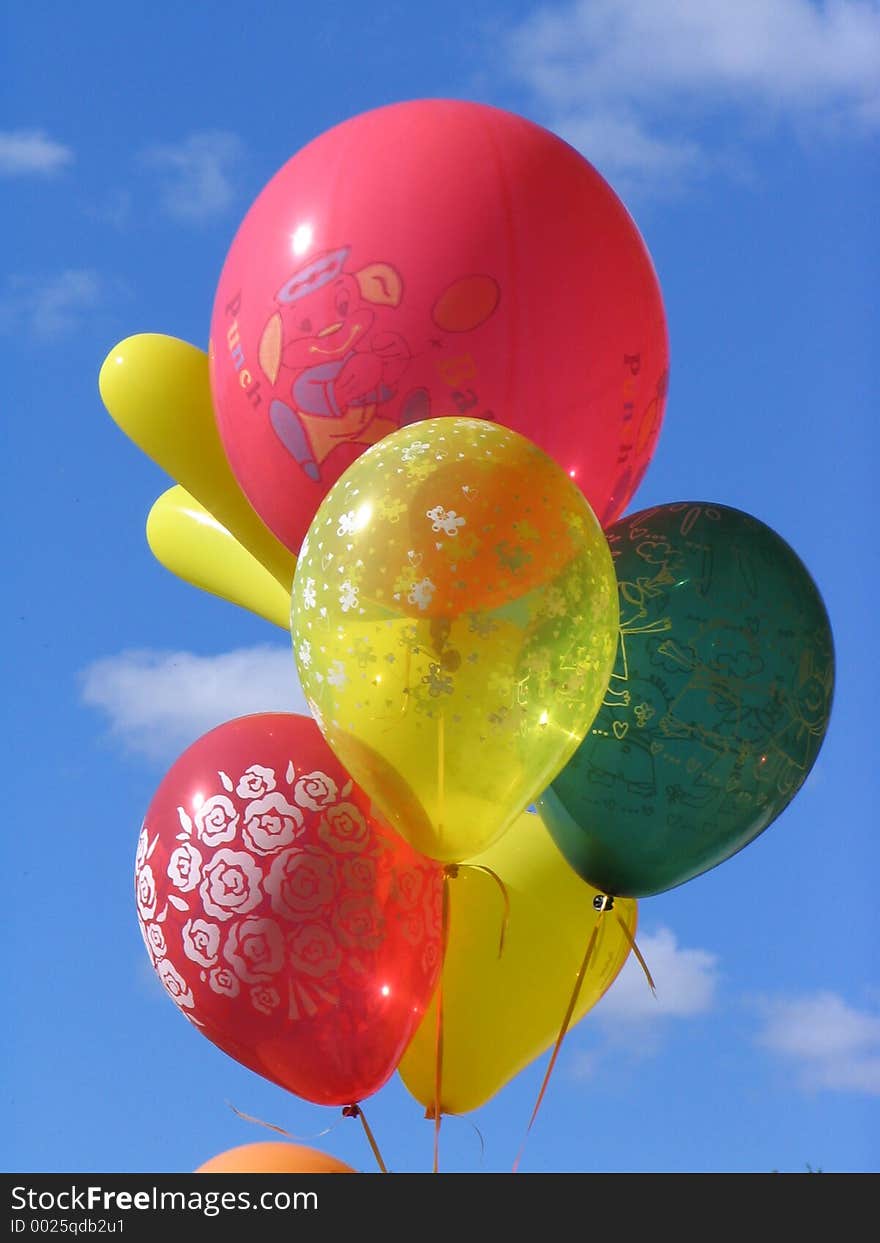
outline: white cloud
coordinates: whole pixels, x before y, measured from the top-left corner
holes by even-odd
[[[636,935],[637,944],[655,982],[655,996],[635,955],[631,953],[613,986],[590,1014],[590,1029],[601,1031],[600,1044],[577,1050],[572,1061],[572,1073],[576,1078],[586,1079],[597,1073],[611,1056],[618,1056],[623,1051],[637,1059],[653,1055],[660,1050],[670,1020],[695,1018],[714,1009],[719,979],[717,955],[705,949],[680,947],[674,932],[662,926],[653,934]]]
[[[94,661],[81,675],[82,701],[106,714],[111,734],[128,749],[159,761],[170,761],[209,729],[237,717],[259,712],[283,711],[309,714],[296,674],[293,653],[288,647],[258,646],[205,657],[188,652],[132,651]]]
[[[726,143],[735,136],[735,122],[789,121],[801,132],[811,123],[872,129],[880,125],[880,6],[876,0],[737,0],[576,0],[572,3],[543,6],[510,30],[505,47],[514,76],[531,88],[549,124],[615,180],[649,177],[664,190],[705,168],[730,162],[730,153],[707,149],[699,133],[706,119],[723,117]]]
[[[243,154],[244,145],[236,135],[222,131],[192,133],[179,143],[153,146],[143,152],[140,158],[142,164],[160,175],[162,205],[168,214],[179,219],[198,222],[223,212],[232,204],[235,196],[234,171]]]
[[[632,116],[595,111],[569,114],[555,118],[552,128],[570,144],[585,155],[595,167],[608,177],[617,191],[625,196],[650,190],[654,196],[674,195],[684,185],[708,169],[709,160],[698,144],[683,136],[666,138],[649,132]]]
[[[801,1086],[806,1089],[855,1092],[880,1095],[880,1014],[856,1009],[834,992],[824,991],[797,997],[761,999],[756,1003],[763,1022],[755,1042],[794,1064]]]
[[[70,148],[52,139],[43,130],[17,130],[13,131],[0,131],[0,176],[25,176],[29,175],[52,176],[74,161],[74,153]]]
[[[716,955],[706,950],[680,947],[674,932],[662,926],[656,933],[636,936],[637,944],[654,980],[656,997],[652,993],[641,967],[634,954],[630,955],[618,978],[596,1009],[595,1014],[603,1023],[612,1024],[650,1021],[658,1018],[689,1017],[707,1012],[713,1007],[718,981],[718,960]]]
[[[105,289],[103,280],[96,271],[89,269],[69,269],[54,276],[43,279],[28,276],[14,275],[8,279],[5,290],[0,295],[0,332],[24,332],[40,341],[56,339],[73,331],[82,319],[84,313],[97,307],[103,299]]]

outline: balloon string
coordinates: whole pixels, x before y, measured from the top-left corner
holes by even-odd
[[[360,1120],[367,1139],[381,1172],[388,1174],[387,1169],[376,1141],[362,1109],[357,1103],[343,1107],[342,1117],[355,1117]]]
[[[257,1125],[298,1142],[306,1142],[326,1136],[334,1130],[339,1124],[338,1122],[310,1136],[298,1136],[277,1125],[266,1122],[258,1118],[243,1112],[238,1109],[227,1100],[226,1105],[242,1120]]]
[[[638,946],[632,933],[623,918],[617,913],[617,920],[627,939],[631,948],[637,959],[642,969],[653,994],[656,998],[656,990],[654,981],[646,962]]]
[[[483,1134],[472,1120],[454,1115],[446,1115],[446,1117],[456,1122],[460,1121],[468,1124],[475,1134],[478,1140],[480,1147],[479,1165],[483,1165],[485,1158],[485,1140]],[[424,1117],[430,1120],[434,1118],[434,1110],[433,1103],[426,1106]]]
[[[512,1169],[514,1173],[518,1171],[528,1137],[540,1109],[565,1036],[569,1028],[581,990],[586,973],[594,951],[602,918],[605,910],[603,906],[599,913],[589,939],[584,957],[576,978],[574,988],[561,1025],[527,1129]]]
[[[477,1136],[480,1144],[480,1159],[479,1163],[482,1167],[485,1157],[485,1142],[482,1133],[475,1123],[471,1122],[469,1123]]]
[[[506,937],[509,925],[510,911],[510,900],[506,885],[498,874],[492,869],[484,865],[466,864],[461,866],[487,874],[495,881],[501,893],[504,906],[499,942],[498,957],[502,956]]]
[[[442,839],[445,817],[445,715],[441,712],[438,727],[438,836]]]
[[[439,1141],[442,1116],[441,1105],[442,1085],[443,1043],[443,974],[445,966],[449,936],[449,884],[458,874],[458,865],[449,865],[444,868],[442,892],[441,915],[441,952],[439,981],[436,996],[435,1063],[433,1113],[434,1128],[432,1173],[439,1173]]]

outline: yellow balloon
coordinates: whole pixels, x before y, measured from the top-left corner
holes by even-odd
[[[528,440],[504,427],[481,420],[448,418],[425,421],[397,431],[363,453],[334,485],[319,508],[300,552],[292,593],[291,625],[300,679],[317,721],[338,758],[397,830],[420,852],[443,862],[459,862],[487,848],[565,765],[590,727],[608,684],[617,643],[618,612],[616,580],[607,541],[587,502],[562,469]]]
[[[202,506],[181,485],[175,485],[156,500],[148,516],[146,530],[148,543],[156,559],[174,574],[198,588],[251,611],[285,630],[289,629],[290,585],[282,585]]]
[[[109,414],[135,444],[179,483],[244,546],[281,585],[291,584],[296,559],[262,523],[240,489],[228,463],[215,422],[210,389],[207,353],[183,341],[160,334],[139,334],[123,340],[110,351],[101,368],[98,386]]]
[[[610,988],[628,956],[637,921],[637,905],[634,899],[615,899],[613,908],[600,916],[592,904],[598,893],[578,877],[562,857],[537,815],[524,812],[495,846],[470,862],[491,868],[505,885],[510,906],[503,951],[498,955],[504,905],[493,878],[465,865],[449,884],[449,938],[442,979],[442,1051],[441,1112],[459,1115],[482,1106],[527,1065],[554,1044],[572,995],[574,983],[596,922],[601,921],[572,1021],[580,1020]],[[436,997],[402,1059],[399,1070],[408,1091],[428,1109],[433,1110],[437,1051]]]

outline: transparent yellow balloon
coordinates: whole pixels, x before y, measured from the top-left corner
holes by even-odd
[[[156,559],[174,574],[194,586],[248,610],[285,630],[289,628],[290,584],[283,585],[254,557],[202,506],[181,485],[176,485],[158,497],[149,513],[146,526],[147,541]]]
[[[592,723],[608,682],[617,642],[618,612],[616,581],[608,544],[589,504],[560,467],[523,437],[499,425],[471,419],[444,418],[421,422],[390,435],[360,456],[327,493],[300,551],[292,592],[291,627],[299,674],[314,716],[339,759],[395,828],[421,853],[445,862],[459,862],[489,847],[565,765]]]
[[[554,1044],[572,996],[573,987],[599,915],[592,905],[597,892],[579,878],[564,860],[537,815],[523,812],[499,843],[469,862],[492,869],[504,884],[510,905],[503,951],[498,955],[504,903],[492,877],[465,865],[449,883],[449,937],[442,979],[442,1067],[440,1100],[442,1113],[461,1114],[482,1106],[523,1069]],[[628,957],[638,918],[635,899],[616,899],[611,910],[603,913],[572,1020],[578,1022],[610,988]],[[433,1110],[437,1056],[437,1019],[435,998],[401,1061],[399,1072],[410,1093],[428,1110]]]
[[[207,353],[183,341],[163,334],[140,334],[124,339],[109,352],[98,377],[101,397],[112,418],[136,445],[180,484],[265,567],[276,580],[287,588],[292,579],[296,559],[261,522],[241,491],[231,471],[216,426],[210,390]]]

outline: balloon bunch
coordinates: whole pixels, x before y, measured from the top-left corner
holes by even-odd
[[[474,1110],[555,1042],[605,994],[635,946],[636,900],[688,881],[741,849],[776,818],[806,779],[827,727],[833,678],[831,631],[818,590],[795,552],[757,519],[715,503],[673,503],[620,519],[653,453],[664,412],[668,363],[664,310],[650,258],[623,204],[590,164],[558,138],[522,118],[477,104],[424,100],[375,110],[328,131],[291,159],[258,196],[233,240],[216,292],[208,354],[161,335],[131,337],[111,351],[100,374],[101,393],[113,418],[177,483],[152,506],[146,533],[155,557],[181,577],[288,629],[312,717],[268,713],[228,722],[198,740],[169,771],[148,810],[137,849],[136,890],[143,937],[161,981],[187,1018],[229,1055],[300,1097],[361,1116],[359,1105],[397,1069],[436,1126],[442,1114]]]

